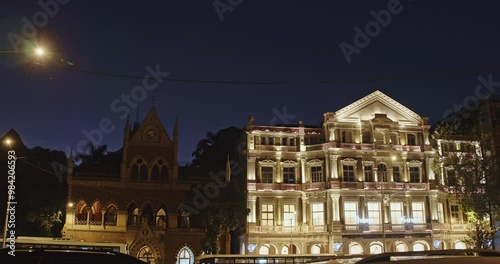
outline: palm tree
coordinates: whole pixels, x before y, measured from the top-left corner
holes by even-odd
[[[84,151],[85,152],[79,153],[77,154],[76,159],[77,161],[81,161],[82,165],[94,165],[102,162],[106,155],[108,154],[107,145],[102,145],[98,147],[94,146],[94,144],[93,143],[89,141]]]

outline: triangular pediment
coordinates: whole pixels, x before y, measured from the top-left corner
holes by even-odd
[[[422,119],[419,115],[378,90],[370,94],[339,110],[335,112],[335,119],[340,122],[347,121],[362,121],[375,120],[379,121],[394,122],[401,124],[413,124],[417,125],[422,123]]]
[[[142,123],[140,125],[136,132],[133,135],[131,139],[132,144],[150,143],[161,144],[171,144],[170,138],[160,119],[158,115],[155,107],[153,106]]]

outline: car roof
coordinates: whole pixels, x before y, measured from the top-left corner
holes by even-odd
[[[371,256],[356,262],[356,264],[375,263],[379,264],[386,263],[390,263],[396,261],[402,261],[406,264],[421,263],[427,263],[432,264],[453,262],[455,264],[469,263],[474,262],[475,264],[500,263],[500,252],[489,250],[477,250],[471,249],[469,250],[441,250],[423,251],[401,252],[384,253]]]
[[[38,263],[37,261],[31,262],[17,262],[19,261],[29,259],[33,260],[40,259],[65,260],[60,262],[54,260],[54,263],[89,263],[93,264],[110,263],[137,264],[143,264],[144,262],[125,254],[117,252],[107,251],[86,250],[74,249],[44,249],[40,248],[32,249],[17,249],[13,252],[15,256],[9,254],[10,249],[0,249],[0,263],[4,264],[7,263]]]

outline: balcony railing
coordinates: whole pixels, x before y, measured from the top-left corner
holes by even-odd
[[[306,183],[302,184],[302,189],[303,191],[310,190],[323,190],[328,187],[326,182],[317,182],[315,183]]]
[[[297,146],[292,146],[274,145],[256,145],[255,148],[256,150],[267,151],[277,151],[292,152],[297,151]]]
[[[343,189],[385,190],[429,190],[430,186],[429,183],[411,183],[389,182],[347,182],[332,181],[328,182],[324,182],[308,183],[296,184],[274,183],[261,183],[249,182],[247,185],[248,190],[275,191],[304,191],[313,190],[336,189],[342,188]]]
[[[385,224],[385,233],[404,232],[419,232],[430,231],[432,227],[432,224],[422,223],[423,224],[411,223],[407,223],[403,224]],[[343,225],[342,231],[349,232],[358,232],[369,233],[376,232],[374,233],[383,232],[382,228],[382,224],[372,224],[362,223],[360,224],[349,224]],[[338,232],[341,230],[337,231]]]
[[[252,233],[278,233],[285,234],[304,233],[323,232],[327,232],[327,226],[325,225],[319,225],[315,226],[250,226],[249,228],[249,232]]]

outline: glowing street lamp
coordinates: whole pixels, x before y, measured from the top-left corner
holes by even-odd
[[[45,52],[43,48],[37,47],[35,50],[35,54],[38,56],[43,56]]]

